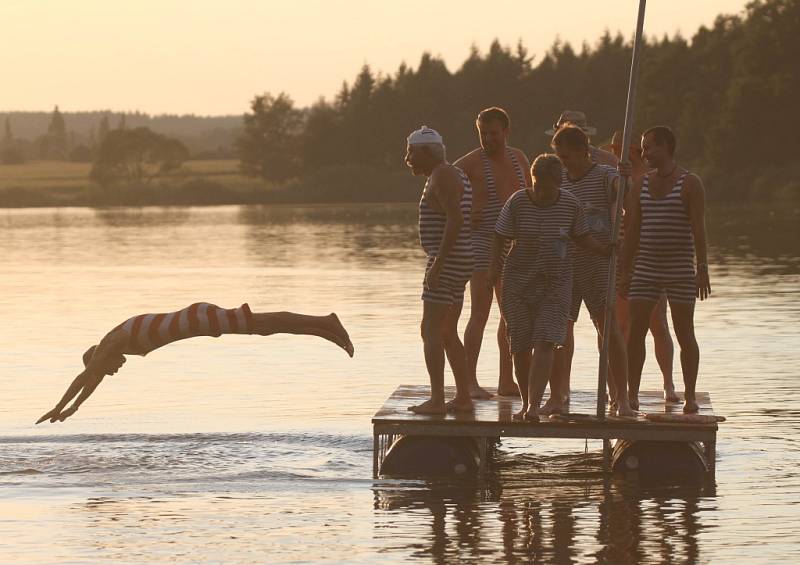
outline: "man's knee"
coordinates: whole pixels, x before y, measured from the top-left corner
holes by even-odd
[[[697,347],[696,339],[693,322],[691,320],[684,324],[675,324],[674,331],[675,331],[675,335],[681,349],[686,350],[690,348]]]
[[[666,339],[670,338],[669,327],[665,319],[662,319],[660,316],[656,319],[652,319],[656,316],[651,317],[651,322],[649,328],[655,340]]]

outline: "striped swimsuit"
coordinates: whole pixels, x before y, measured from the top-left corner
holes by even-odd
[[[143,314],[132,317],[115,328],[125,330],[131,336],[122,353],[143,356],[156,349],[172,342],[193,337],[202,336],[218,337],[223,334],[253,334],[253,315],[247,303],[236,309],[222,309],[215,305],[203,302],[193,304],[177,312],[157,314]]]
[[[611,227],[611,219],[610,208],[612,204],[613,182],[617,175],[617,171],[609,166],[595,163],[581,179],[570,180],[565,169],[562,172],[561,188],[568,190],[576,196],[581,203],[592,237],[602,244],[610,243]],[[577,322],[582,302],[585,302],[592,319],[597,320],[603,316],[605,305],[608,280],[609,262],[608,258],[598,256],[583,249],[573,246],[574,263],[572,304],[570,310],[570,319]]]
[[[497,194],[495,179],[492,170],[491,163],[484,150],[480,150],[481,159],[487,193],[487,203],[481,211],[481,222],[478,228],[473,231],[472,238],[475,255],[475,271],[488,271],[490,266],[493,240],[497,218],[503,206]],[[517,189],[525,188],[527,183],[524,172],[514,152],[507,148],[507,154],[511,160],[517,175]],[[504,254],[508,252],[507,246]]]
[[[640,194],[641,216],[641,226],[639,242],[628,299],[657,301],[664,290],[670,303],[694,303],[696,299],[696,282],[694,244],[692,229],[688,214],[682,200],[682,188],[687,173],[685,172],[677,181],[670,192],[662,198],[653,198],[649,190],[649,175],[644,176]]]
[[[430,289],[424,282],[422,297],[423,301],[445,304],[463,304],[465,287],[472,274],[474,266],[474,259],[470,229],[470,221],[472,206],[472,189],[469,179],[464,172],[457,168],[463,185],[460,207],[463,221],[462,227],[442,269],[437,289]],[[419,204],[419,237],[421,245],[427,255],[426,276],[439,252],[445,229],[447,215],[434,209],[428,204],[426,198],[430,182],[429,178]]]
[[[587,234],[589,230],[580,202],[570,191],[560,190],[558,199],[552,205],[542,206],[534,201],[530,190],[520,190],[511,196],[500,213],[496,226],[497,234],[515,242],[507,257],[503,272],[504,289],[501,309],[507,323],[509,339],[512,353],[530,351],[536,342],[548,342],[558,345],[564,345],[572,293],[572,263],[569,240]]]

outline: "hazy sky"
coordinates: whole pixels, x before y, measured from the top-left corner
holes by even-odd
[[[286,91],[302,106],[321,96],[332,97],[345,79],[350,82],[365,62],[377,71],[393,73],[403,60],[414,67],[425,50],[443,57],[451,70],[458,68],[474,43],[484,52],[495,37],[512,46],[521,38],[532,55],[541,55],[558,37],[579,46],[584,40],[593,44],[605,29],[632,34],[638,0],[508,1],[406,0],[402,2],[371,0],[192,0],[127,1],[97,0],[1,0],[0,66],[3,80],[0,89],[0,110],[50,110],[57,103],[62,110],[139,110],[150,113],[242,114],[255,93]],[[739,13],[747,0],[650,0],[644,29],[652,36],[679,31],[689,38],[701,24],[711,24],[718,13]]]

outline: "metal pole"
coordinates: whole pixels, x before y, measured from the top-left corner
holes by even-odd
[[[630,185],[630,176],[625,176],[620,179],[615,205],[616,211],[611,236],[611,240],[613,244],[610,262],[607,290],[602,344],[600,355],[597,397],[597,416],[600,420],[605,418],[606,396],[606,389],[608,373],[609,340],[614,313],[614,306],[616,295],[616,271],[617,257],[616,244],[620,230],[624,197]],[[638,81],[639,57],[643,31],[646,0],[640,0],[639,4],[637,26],[634,42],[626,106],[626,112],[621,150],[621,162],[629,163],[629,148],[632,135],[636,89]]]

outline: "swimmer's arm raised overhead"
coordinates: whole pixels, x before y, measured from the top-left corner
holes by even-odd
[[[74,379],[56,406],[37,420],[36,425],[48,419],[52,423],[58,421],[62,421],[76,412],[78,408],[94,391],[107,374],[114,374],[125,361],[122,351],[123,346],[128,338],[127,333],[121,330],[117,330],[108,334],[95,349],[91,359],[84,370]],[[65,410],[65,406],[75,397],[72,405]]]

